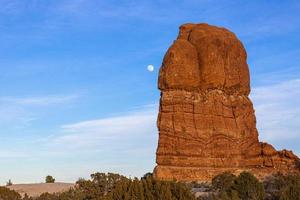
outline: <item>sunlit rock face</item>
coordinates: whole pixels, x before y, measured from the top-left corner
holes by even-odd
[[[180,28],[178,37],[167,51],[160,69],[158,85],[161,91],[160,108],[157,122],[159,133],[159,138],[156,161],[157,165],[154,171],[155,178],[171,180],[202,181],[210,181],[212,177],[226,170],[237,174],[244,170],[252,171],[257,177],[262,178],[277,171],[286,172],[296,171],[296,164],[300,159],[289,150],[277,151],[269,144],[259,142],[255,114],[251,100],[249,99],[250,87],[249,69],[247,63],[247,55],[244,46],[233,33],[226,29],[204,24],[184,24]]]

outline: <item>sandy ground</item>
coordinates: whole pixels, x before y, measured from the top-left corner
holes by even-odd
[[[8,186],[8,188],[16,191],[22,195],[22,196],[26,193],[30,196],[34,197],[46,192],[50,193],[54,193],[66,191],[74,186],[74,184],[70,183],[41,183],[37,184],[15,184],[11,186]]]

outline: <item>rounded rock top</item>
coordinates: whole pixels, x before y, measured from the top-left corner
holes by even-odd
[[[166,53],[160,70],[159,81],[159,89],[163,90],[174,89],[179,89],[203,91],[207,90],[216,89],[222,90],[227,93],[235,93],[248,95],[250,91],[250,81],[249,70],[247,62],[247,55],[244,47],[240,40],[230,31],[226,29],[206,24],[185,24],[180,27],[180,29],[178,37],[171,46]]]

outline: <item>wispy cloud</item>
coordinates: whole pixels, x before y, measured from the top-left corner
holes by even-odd
[[[295,19],[296,15],[296,13],[294,17],[284,14],[277,14],[277,17],[274,13],[274,15],[266,17],[265,18],[260,20],[256,20],[252,22],[248,22],[248,26],[243,26],[243,24],[238,24],[240,36],[245,38],[249,41],[251,41],[268,37],[273,36],[283,35],[296,30],[299,25],[299,21]],[[289,23],[285,23],[288,19]]]
[[[55,105],[69,102],[78,98],[78,95],[63,95],[59,96],[49,96],[29,97],[0,97],[0,104],[10,104],[24,106],[44,106]]]
[[[30,123],[38,118],[38,114],[41,108],[48,108],[52,106],[57,106],[66,104],[71,102],[75,100],[80,97],[77,95],[54,95],[52,96],[46,96],[24,97],[0,97],[0,127],[2,132],[7,129],[15,129],[28,126]]]
[[[130,139],[139,138],[146,136],[155,136],[157,131],[156,132],[157,105],[149,105],[151,106],[146,106],[139,110],[123,114],[117,116],[97,119],[79,122],[72,124],[63,125],[61,128],[61,133],[54,138],[54,142],[59,145],[63,144],[64,147],[68,146],[72,148],[83,148],[81,147],[93,148],[97,146],[101,148],[102,145],[112,147],[121,141],[130,140]],[[132,143],[139,142],[132,139]]]
[[[287,148],[290,145],[292,149],[293,145],[286,143],[291,143],[296,140],[299,141],[300,139],[300,109],[299,105],[300,93],[300,79],[295,79],[286,81],[273,85],[257,87],[252,90],[251,98],[253,99],[255,109],[256,109],[257,120],[257,124],[260,134],[261,139],[268,142],[277,144],[278,146]],[[297,151],[300,151],[299,147],[297,146]]]

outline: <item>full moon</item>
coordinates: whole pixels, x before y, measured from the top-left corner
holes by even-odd
[[[152,65],[148,65],[147,68],[149,72],[153,72],[154,70],[154,66]]]

